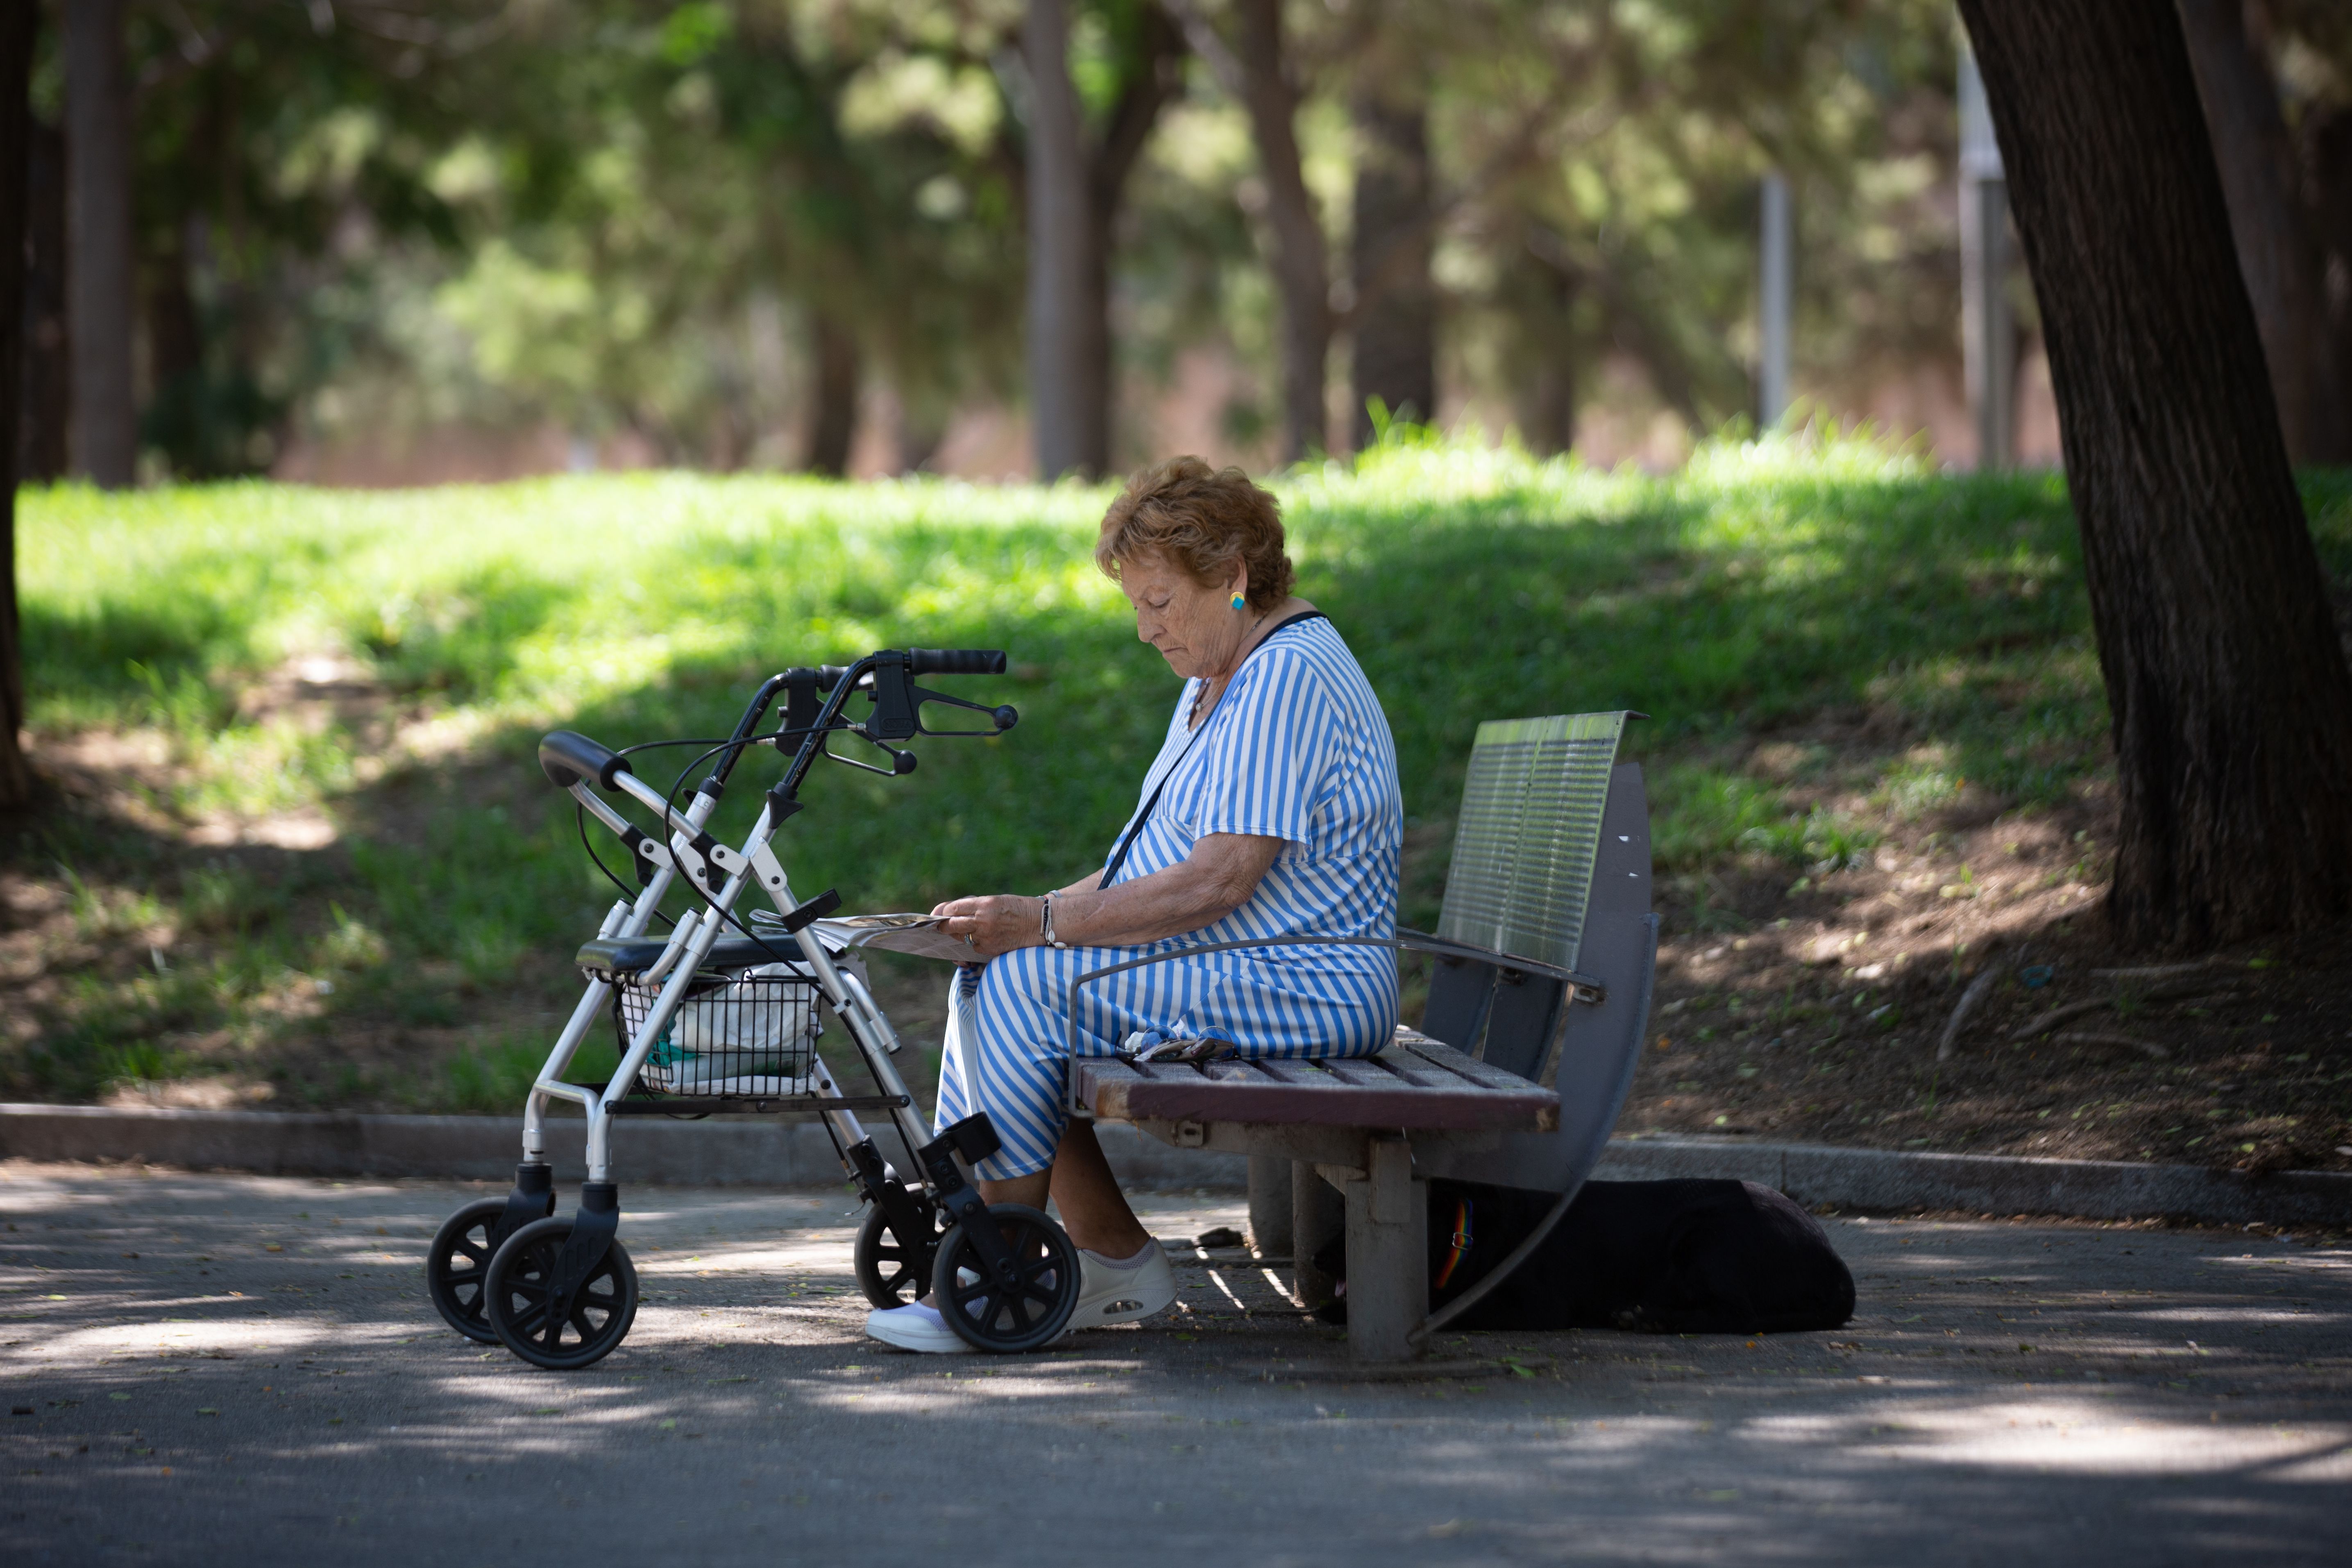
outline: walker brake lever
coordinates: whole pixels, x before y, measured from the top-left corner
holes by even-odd
[[[885,751],[893,760],[893,767],[887,769],[840,755],[824,747],[821,753],[829,760],[861,770],[894,776],[910,773],[917,770],[918,759],[914,753],[892,747],[867,731],[865,726],[854,723],[843,726],[844,731]]]
[[[989,738],[1010,730],[1018,722],[1018,710],[1008,704],[992,708],[953,696],[910,685],[908,691],[913,700],[918,732],[923,735],[941,737],[971,736]],[[921,723],[921,708],[932,701],[986,714],[992,720],[993,729],[985,731],[933,730]]]

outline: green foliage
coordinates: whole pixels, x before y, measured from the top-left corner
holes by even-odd
[[[1661,868],[1677,871],[1699,870],[1737,853],[1756,853],[1820,875],[1863,867],[1881,834],[1817,804],[1805,811],[1792,808],[1782,790],[1752,777],[1699,765],[1669,768],[1653,789],[1653,858]]]
[[[131,7],[126,40],[140,96],[136,209],[155,387],[142,423],[148,453],[182,479],[267,471],[292,442],[374,444],[453,425],[637,437],[670,464],[774,468],[801,455],[793,427],[808,416],[817,322],[847,331],[869,381],[887,381],[902,410],[902,454],[927,457],[956,407],[1019,397],[1024,157],[1015,4],[845,0],[574,0],[561,5],[445,0],[384,30],[329,6],[189,0],[169,10]],[[1471,0],[1446,7],[1290,7],[1288,74],[1302,86],[1298,132],[1334,258],[1349,246],[1352,103],[1410,79],[1425,94],[1436,187],[1448,195],[1433,279],[1448,300],[1448,378],[1504,402],[1550,366],[1587,388],[1634,361],[1649,384],[1610,401],[1673,410],[1694,433],[1748,406],[1755,177],[1770,164],[1791,172],[1804,221],[1802,379],[1814,389],[1864,393],[1893,364],[1953,356],[1951,18],[1926,0],[1856,8],[1778,0],[1665,0],[1572,6]],[[1263,430],[1276,362],[1245,114],[1191,60],[1117,204],[1119,356],[1139,375],[1166,381],[1187,347],[1226,346],[1244,363],[1220,421],[1239,440]],[[1074,0],[1069,68],[1094,131],[1104,135],[1170,23],[1143,0]],[[55,119],[58,69],[48,61],[39,107]]]
[[[19,520],[34,730],[47,739],[99,726],[167,732],[175,761],[157,804],[194,816],[323,814],[337,842],[265,876],[251,860],[190,858],[173,874],[117,831],[79,827],[27,866],[72,865],[76,922],[95,951],[143,958],[144,930],[174,927],[209,945],[166,974],[121,961],[88,973],[5,1075],[44,1093],[167,1070],[173,1040],[210,1031],[251,1061],[320,1024],[459,1032],[467,1066],[422,1059],[360,1081],[421,1104],[499,1099],[544,1036],[497,1019],[563,1003],[570,952],[616,895],[582,854],[569,805],[536,775],[535,739],[559,724],[620,744],[723,734],[761,675],[890,646],[1005,647],[1011,675],[939,683],[1023,712],[1002,739],[918,742],[921,770],[898,780],[820,765],[781,847],[802,897],[837,886],[853,909],[907,908],[970,890],[1031,889],[1081,874],[1108,847],[1161,734],[1177,686],[1088,558],[1106,489],[667,477],[553,480],[427,492],[326,493],[247,483],[102,496],[73,486],[24,495]],[[2062,798],[2105,766],[2105,718],[2063,489],[2049,476],[1946,477],[1859,437],[1721,445],[1667,479],[1399,437],[1353,464],[1300,470],[1279,483],[1304,594],[1334,615],[1390,713],[1412,822],[1405,918],[1433,918],[1465,750],[1483,719],[1632,707],[1631,753],[1649,763],[1660,867],[1698,875],[1745,858],[1820,876],[1859,863],[1886,826],[1936,807],[1959,778],[2020,804]],[[236,696],[322,652],[373,670],[380,715],[315,725],[248,717]],[[1773,772],[1755,760],[1759,740],[1866,711],[1885,742],[1846,758],[1839,807],[1805,764]],[[2320,552],[2336,572],[2352,569],[2352,479],[2306,478]],[[692,749],[640,753],[642,777],[692,786]],[[720,826],[740,834],[759,792],[738,785]],[[755,784],[780,764],[754,756],[738,777]],[[1699,894],[1698,924],[1733,923]]]
[[[547,1055],[547,1041],[539,1037],[504,1036],[448,1058],[440,1067],[438,1079],[416,1082],[409,1090],[420,1103],[442,1112],[512,1115],[524,1100]],[[574,1081],[604,1081],[617,1068],[620,1056],[609,1035],[599,1033],[574,1057]]]

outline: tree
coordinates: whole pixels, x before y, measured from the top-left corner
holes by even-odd
[[[2253,309],[2290,458],[2301,461],[2352,461],[2352,428],[2327,328],[2326,266],[2299,200],[2301,173],[2281,110],[2277,82],[2247,33],[2242,0],[2179,0],[2179,10],[2189,44],[2226,199],[2239,264]]]
[[[18,444],[16,439],[22,380],[28,153],[33,122],[27,97],[37,8],[29,3],[0,7],[0,428],[9,438],[0,441],[0,807],[20,807],[30,800],[33,780],[20,744],[26,708],[15,571],[15,500]]]
[[[35,117],[29,121],[26,185],[26,366],[19,415],[18,482],[56,481],[70,472],[65,247],[64,139],[60,132]]]
[[[1038,477],[1050,480],[1072,470],[1090,479],[1108,467],[1108,317],[1091,287],[1100,264],[1091,251],[1085,133],[1078,99],[1067,69],[1068,27],[1063,0],[1028,0],[1021,40],[1029,85],[1027,141],[1028,362]]]
[[[827,312],[817,311],[811,325],[814,398],[805,466],[811,472],[837,479],[845,474],[855,436],[860,385],[860,361],[856,339],[847,327]]]
[[[2122,826],[2109,907],[2119,936],[2135,944],[2191,949],[2332,918],[2352,908],[2352,687],[2283,441],[2252,310],[2231,247],[2227,210],[2179,16],[2130,0],[1959,0],[1986,83],[2015,215],[2039,300],[2116,752]]]
[[[122,0],[76,0],[64,6],[68,116],[68,221],[72,420],[71,436],[76,470],[103,486],[116,489],[134,482],[136,449],[132,358],[133,268],[132,263],[131,88],[124,59]]]
[[[1512,318],[1519,324],[1514,381],[1521,390],[1518,411],[1523,439],[1532,453],[1546,457],[1568,453],[1574,444],[1577,384],[1574,373],[1575,320],[1578,297],[1585,282],[1581,269],[1561,253],[1557,236],[1538,226],[1528,233],[1521,254],[1507,264]]]
[[[1070,472],[1092,479],[1110,468],[1113,388],[1108,268],[1115,226],[1129,176],[1174,87],[1181,39],[1166,14],[1153,3],[1112,7],[1110,15],[1112,94],[1096,134],[1070,69],[1070,24],[1063,0],[1028,0],[1021,37],[1028,86],[1029,365],[1038,469],[1048,480]]]
[[[1391,46],[1362,63],[1352,108],[1358,147],[1349,250],[1351,294],[1350,443],[1360,450],[1376,438],[1370,407],[1376,402],[1401,418],[1425,423],[1435,419],[1435,292],[1429,276],[1436,214],[1427,121],[1426,63],[1412,58],[1410,38],[1391,34]]]
[[[1171,5],[1195,54],[1207,61],[1223,90],[1244,107],[1250,122],[1265,193],[1268,263],[1279,302],[1278,345],[1282,428],[1279,460],[1295,463],[1327,448],[1325,384],[1332,322],[1329,301],[1328,247],[1318,212],[1304,178],[1296,120],[1303,91],[1285,50],[1281,0],[1237,0],[1233,8],[1237,42],[1229,47],[1193,0],[1178,0]]]

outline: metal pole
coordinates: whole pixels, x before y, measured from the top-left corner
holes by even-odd
[[[1762,178],[1760,198],[1759,426],[1765,431],[1778,426],[1790,403],[1791,321],[1793,286],[1793,247],[1790,187],[1785,174],[1775,169]]]
[[[2007,220],[2004,171],[1983,85],[1971,52],[1963,47],[1959,57],[1958,92],[1960,138],[1958,201],[1962,268],[1962,321],[1965,385],[1976,428],[1979,469],[2004,469],[2013,462],[2013,337],[2007,292]]]

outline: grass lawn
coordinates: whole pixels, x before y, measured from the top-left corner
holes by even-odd
[[[11,1097],[512,1110],[577,980],[565,960],[613,897],[530,759],[538,734],[562,724],[616,743],[720,733],[765,671],[896,646],[1005,647],[1013,674],[950,684],[1024,716],[1002,740],[929,742],[909,779],[821,770],[783,846],[798,890],[839,886],[852,909],[918,908],[958,891],[1034,890],[1099,863],[1164,724],[1175,685],[1087,554],[1108,490],[644,475],[376,494],[245,484],[106,495],[71,487],[19,496],[19,554],[35,755],[53,797],[0,836],[0,1088]],[[1657,1036],[1627,1126],[1737,1128],[1856,1141],[2194,1157],[2251,1140],[2319,1164],[2347,1143],[2345,1041],[2312,1018],[2165,1012],[2172,1066],[2047,1043],[1931,1068],[1942,993],[1988,952],[2058,960],[2096,948],[2109,784],[2104,708],[2063,484],[2053,476],[1946,477],[1865,440],[1710,447],[1680,474],[1657,479],[1480,450],[1405,445],[1279,482],[1304,594],[1331,613],[1368,669],[1396,731],[1410,821],[1403,918],[1434,918],[1465,750],[1482,719],[1626,706],[1650,713],[1629,744],[1648,768],[1668,930]],[[2282,1027],[2305,1057],[2310,1092],[2210,1129],[2168,1109]],[[2336,584],[2352,584],[2352,473],[2306,476],[2315,534]],[[2084,1121],[2068,1085],[2127,1079],[2133,1112]],[[891,997],[919,1020],[934,980],[920,971],[890,975]],[[2253,986],[2290,983],[2305,949],[2282,946]],[[2030,1089],[2076,1110],[2056,1131]]]

